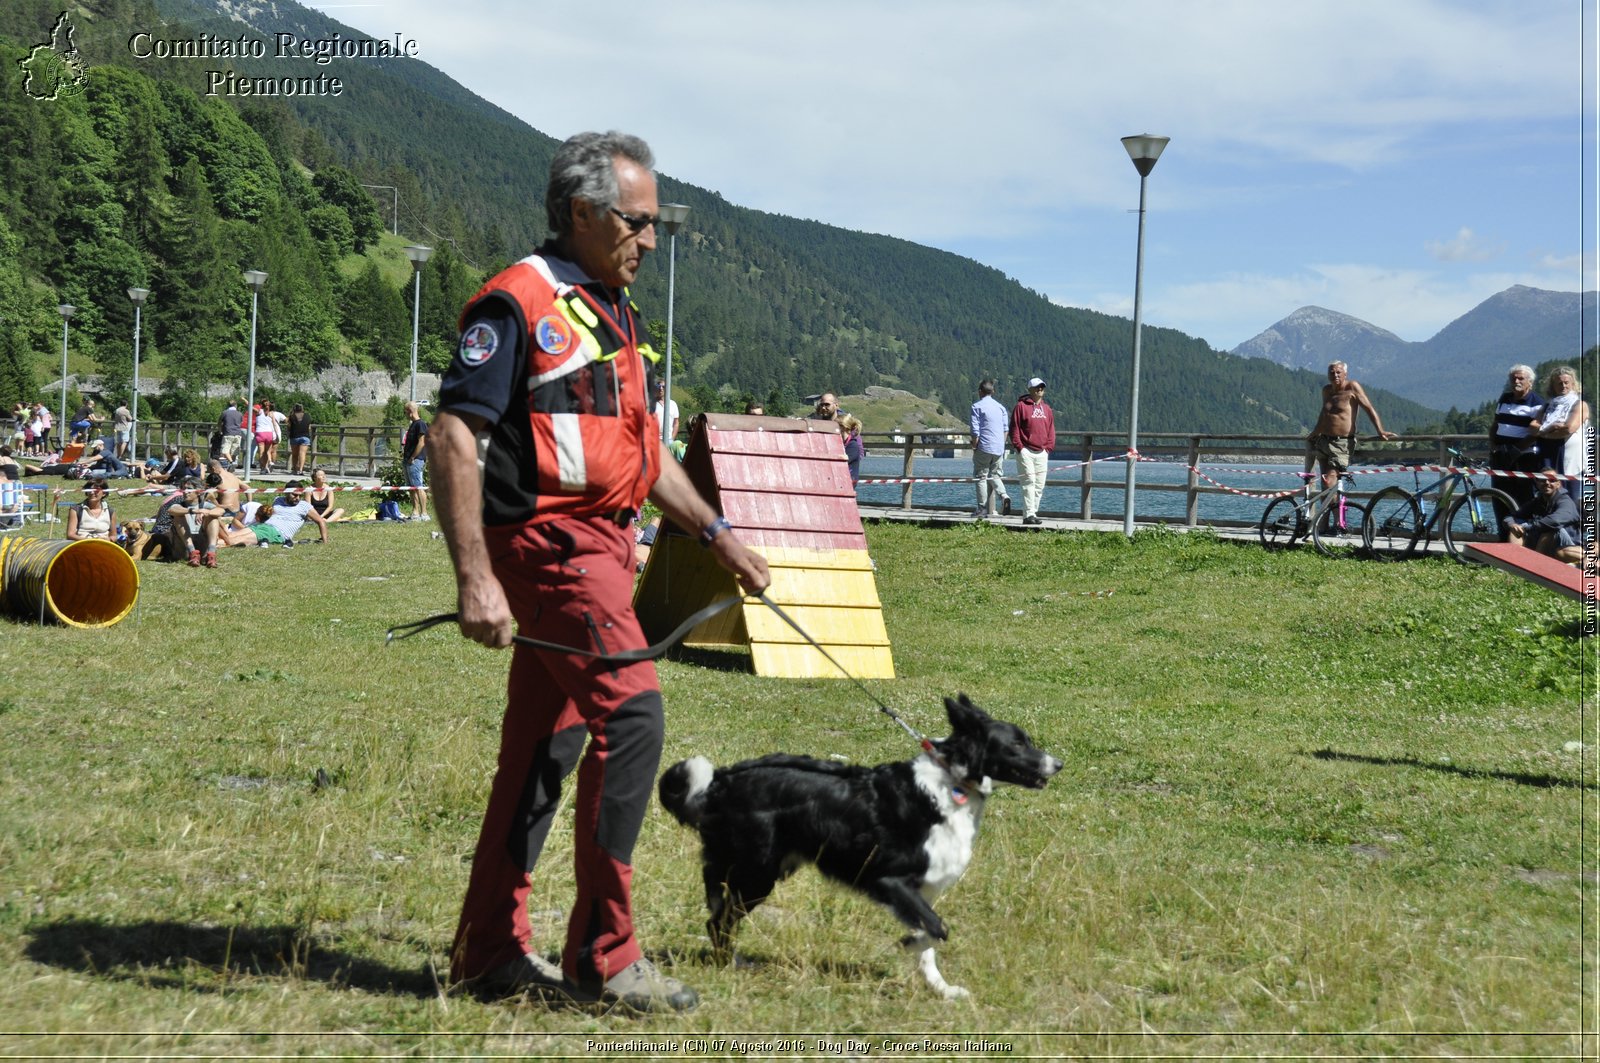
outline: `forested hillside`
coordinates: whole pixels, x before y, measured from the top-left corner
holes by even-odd
[[[26,368],[60,347],[59,301],[81,308],[72,323],[73,368],[103,371],[116,389],[131,371],[131,284],[151,288],[143,353],[165,378],[158,413],[173,416],[207,413],[201,386],[245,377],[250,298],[239,271],[265,269],[258,362],[297,378],[338,362],[402,373],[410,358],[410,271],[393,240],[379,245],[398,198],[400,239],[437,248],[422,276],[421,366],[437,370],[450,356],[456,312],[483,273],[534,248],[543,235],[542,185],[554,142],[414,59],[349,60],[330,66],[349,86],[341,97],[258,100],[204,95],[203,69],[228,62],[132,59],[126,41],[141,29],[180,39],[212,31],[237,36],[244,28],[201,0],[105,0],[73,6],[89,77],[83,93],[54,101],[29,100],[20,90],[17,60],[46,34],[61,8],[43,0],[9,0],[0,13],[0,266],[0,397],[35,393]],[[1008,399],[1035,373],[1046,376],[1063,427],[1113,430],[1126,424],[1131,321],[1055,305],[988,266],[904,241],[750,210],[665,174],[661,199],[687,202],[694,210],[678,241],[676,328],[677,382],[703,403],[825,390],[854,393],[884,382],[964,409],[980,376],[995,375]],[[1315,418],[1322,376],[1228,355],[1173,330],[1145,329],[1141,424],[1145,431],[1296,432]],[[253,9],[260,28],[309,36],[360,35],[286,0]],[[666,314],[665,238],[660,260],[645,270],[635,293],[660,333]],[[1399,428],[1437,421],[1439,414],[1391,395],[1374,394],[1388,425]]]

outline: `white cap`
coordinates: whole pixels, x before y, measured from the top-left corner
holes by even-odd
[[[1030,379],[1028,386],[1031,389],[1046,386],[1045,381],[1039,377],[1034,377]]]

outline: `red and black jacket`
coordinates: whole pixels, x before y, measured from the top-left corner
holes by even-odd
[[[655,355],[641,340],[642,331],[626,290],[613,290],[586,277],[575,265],[554,255],[549,245],[490,279],[462,310],[458,351],[441,385],[440,407],[481,416],[492,423],[484,455],[484,521],[488,527],[564,517],[609,516],[639,509],[659,474],[659,429],[649,406],[650,371]]]

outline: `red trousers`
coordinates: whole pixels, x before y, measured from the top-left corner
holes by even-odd
[[[631,855],[653,788],[663,741],[662,705],[653,663],[618,665],[519,645],[514,648],[499,756],[452,953],[452,977],[473,978],[534,949],[528,917],[530,879],[558,805],[562,782],[580,762],[574,806],[576,896],[561,961],[569,977],[603,980],[640,958],[631,912]],[[602,518],[554,520],[513,529],[488,529],[490,556],[522,636],[609,653],[647,645],[631,607],[635,544],[630,530]]]

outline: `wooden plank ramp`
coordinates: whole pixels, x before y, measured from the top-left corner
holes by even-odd
[[[1511,543],[1470,543],[1462,545],[1469,558],[1498,568],[1580,602],[1597,602],[1597,581],[1595,576],[1534,550]]]

